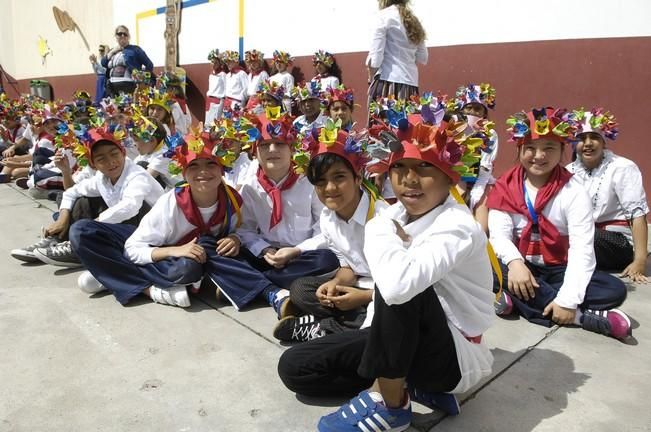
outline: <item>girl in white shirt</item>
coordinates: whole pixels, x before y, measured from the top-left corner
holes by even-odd
[[[225,96],[224,107],[230,108],[232,104],[236,104],[242,107],[246,106],[248,94],[249,79],[247,74],[240,65],[239,53],[236,51],[224,51],[222,54],[222,59],[228,70],[225,77]]]
[[[590,195],[593,214],[596,226],[595,233],[595,252],[598,268],[603,270],[618,271],[635,282],[646,282],[645,269],[648,252],[647,247],[648,236],[646,216],[649,211],[640,170],[634,162],[615,154],[606,147],[606,138],[615,140],[619,131],[613,115],[601,109],[594,109],[588,112],[580,109],[573,112],[577,115],[578,127],[575,161],[567,166],[568,170],[581,180]]]
[[[270,81],[275,83],[285,89],[285,96],[283,99],[283,104],[286,112],[292,114],[292,105],[290,96],[294,87],[294,78],[288,70],[293,61],[293,59],[289,53],[283,51],[275,50],[273,54],[272,64],[276,72],[270,77]]]
[[[261,84],[269,79],[268,66],[264,58],[264,54],[257,50],[250,50],[245,52],[245,62],[246,66],[249,71],[248,76],[248,82],[247,93],[249,96],[246,106],[246,110],[253,111],[260,103],[257,94],[261,86]]]
[[[316,74],[312,79],[319,82],[323,90],[330,88],[335,88],[339,86],[342,80],[341,75],[341,71],[334,56],[330,53],[322,50],[316,51],[313,56],[313,63]]]
[[[426,34],[420,22],[407,5],[409,0],[378,0],[380,11],[373,33],[370,50],[366,60],[369,88],[369,102],[381,97],[392,96],[397,99],[405,100],[418,93],[418,72],[417,63],[426,64],[428,60],[428,52],[425,44]]]
[[[336,129],[332,131],[322,130],[308,135],[301,146],[308,149],[305,153],[305,159],[312,157],[305,169],[308,180],[314,185],[318,197],[325,207],[320,216],[320,227],[328,248],[339,258],[340,268],[334,276],[300,278],[290,286],[290,300],[302,316],[288,317],[280,321],[274,330],[274,337],[283,341],[307,341],[333,333],[359,328],[366,318],[366,306],[372,301],[373,283],[363,251],[365,224],[388,206],[362,175],[367,159],[363,153],[362,137]]]
[[[324,91],[324,97],[326,104],[328,113],[334,122],[340,122],[342,130],[350,131],[354,124],[353,120],[354,100],[353,90],[341,85],[336,88],[330,88]]]
[[[224,102],[225,92],[225,79],[226,73],[224,70],[225,66],[220,56],[218,49],[213,49],[208,55],[208,59],[212,64],[212,70],[209,76],[208,89],[206,95],[205,113],[204,125],[210,127],[215,120],[221,119]]]
[[[584,329],[623,339],[631,334],[630,321],[624,313],[615,308],[623,303],[626,297],[626,288],[622,281],[606,273],[595,271],[594,238],[594,224],[588,196],[579,181],[560,164],[571,123],[567,111],[544,108],[516,114],[508,120],[513,139],[518,145],[519,164],[500,177],[488,197],[490,238],[496,254],[502,263],[505,289],[495,305],[497,314],[506,315],[514,309],[531,322],[548,326],[554,323],[562,325],[580,324]]]

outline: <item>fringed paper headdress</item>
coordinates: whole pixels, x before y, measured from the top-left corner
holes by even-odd
[[[347,88],[342,84],[335,88],[329,87],[323,92],[322,98],[328,106],[337,101],[341,101],[347,104],[352,109],[354,105],[354,96],[352,88]]]
[[[294,59],[291,56],[288,52],[281,51],[276,49],[273,53],[273,62],[277,64],[280,63],[284,64],[288,64],[292,63]]]
[[[240,59],[239,52],[237,51],[228,50],[223,52],[222,51],[221,56],[222,60],[226,63],[231,62],[239,62]]]
[[[564,109],[555,109],[551,107],[534,109],[528,112],[523,111],[512,115],[506,122],[509,127],[507,131],[509,134],[509,141],[514,142],[519,146],[523,144],[539,138],[546,138],[562,142],[567,141],[573,134],[576,127],[576,122],[574,119],[574,114]]]
[[[323,63],[327,68],[331,67],[334,63],[335,59],[333,55],[327,51],[319,50],[318,51],[314,53],[312,60],[314,65],[318,63]]]
[[[602,108],[594,108],[589,111],[585,111],[584,108],[580,108],[573,111],[576,128],[575,133],[576,136],[583,133],[594,132],[599,134],[605,139],[616,140],[618,133],[618,124],[614,116],[610,112],[606,111]]]
[[[217,162],[224,167],[231,167],[236,158],[235,154],[228,149],[228,145],[226,141],[222,139],[216,139],[208,132],[202,130],[201,124],[196,127],[192,128],[190,132],[184,137],[178,133],[166,138],[168,150],[164,155],[172,160],[168,170],[174,175],[185,172],[190,163],[197,159],[209,159]]]
[[[449,101],[448,110],[461,110],[466,105],[470,103],[478,103],[487,108],[493,109],[495,107],[496,97],[495,89],[488,83],[482,83],[478,85],[474,84],[469,84],[465,86],[461,86],[456,90],[455,98]]]

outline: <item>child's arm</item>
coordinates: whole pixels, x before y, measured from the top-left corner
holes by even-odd
[[[461,224],[438,231],[429,238],[416,246],[406,247],[393,220],[384,216],[377,216],[366,224],[364,251],[374,282],[388,305],[405,303],[430,287],[453,269],[458,261],[479,245],[473,245],[471,230]],[[446,221],[436,221],[441,224]]]
[[[158,261],[172,255],[168,251],[167,257],[163,252],[159,251],[155,253],[156,249],[167,249],[162,246],[170,244],[170,239],[173,235],[174,218],[176,201],[174,196],[167,195],[163,195],[146,215],[142,219],[138,227],[127,240],[124,247],[125,255],[129,259],[136,264],[143,265]]]
[[[61,203],[59,207],[62,210],[71,210],[76,200],[81,197],[99,197],[101,195],[97,186],[97,176],[93,176],[82,181],[65,190],[63,194]]]
[[[250,185],[246,184],[242,186],[240,193],[244,204],[241,211],[242,217],[242,224],[237,230],[237,235],[241,241],[241,245],[247,248],[255,257],[260,257],[264,250],[272,246],[262,238],[258,231],[258,223],[254,212],[253,205],[256,199]]]
[[[138,214],[142,206],[146,196],[152,193],[152,189],[153,183],[149,181],[145,175],[137,175],[132,178],[124,188],[120,201],[115,205],[102,212],[97,218],[97,221],[107,223],[120,223],[130,219]],[[161,186],[156,184],[159,188]]]

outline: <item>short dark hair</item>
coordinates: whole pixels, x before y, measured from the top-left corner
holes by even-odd
[[[350,162],[345,158],[333,153],[322,153],[311,159],[306,171],[306,175],[311,184],[315,185],[319,180],[323,178],[328,170],[335,164],[342,161],[347,168],[352,173],[355,178],[359,176],[359,175],[354,169]]]
[[[119,149],[120,149],[119,145],[109,140],[103,139],[97,141],[92,145],[91,152],[91,162],[93,158],[93,155],[99,148],[109,146],[113,146]]]

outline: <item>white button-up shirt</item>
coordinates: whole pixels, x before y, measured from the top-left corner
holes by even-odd
[[[93,177],[86,179],[64,191],[60,208],[70,210],[79,197],[101,197],[109,208],[98,215],[97,221],[108,223],[120,223],[130,219],[138,214],[144,201],[152,207],[164,192],[161,186],[149,173],[126,157],[122,173],[115,184],[111,184],[110,179],[98,171]]]
[[[428,59],[428,52],[424,42],[419,45],[414,45],[408,38],[397,7],[393,5],[379,11],[378,19],[373,32],[372,40],[366,62],[368,66],[379,69],[380,79],[391,82],[407,84],[416,87],[418,86],[418,69],[416,63],[426,64]]]
[[[313,186],[306,177],[302,177],[289,189],[281,192],[282,208],[282,220],[270,230],[270,223],[272,211],[272,200],[257,180],[257,176],[253,175],[246,180],[240,192],[243,200],[242,216],[243,220],[241,227],[237,232],[243,246],[258,257],[265,248],[297,247],[302,251],[312,250],[324,247],[325,243],[320,231],[319,223],[323,205],[319,200]],[[287,176],[277,184],[282,185]]]
[[[238,70],[236,73],[228,72],[225,79],[225,96],[236,100],[240,102],[243,107],[244,105],[248,94],[247,91],[249,83],[247,73],[242,70]]]
[[[579,180],[572,177],[568,183],[551,200],[542,211],[543,215],[554,225],[561,235],[569,235],[569,248],[567,260],[567,267],[562,285],[554,301],[560,306],[573,309],[583,302],[587,286],[597,265],[594,253],[594,224],[588,195]],[[525,259],[540,266],[545,264],[541,256],[531,256],[523,257],[515,243],[528,223],[528,219],[523,214],[514,214],[490,208],[488,221],[491,243],[497,256],[505,265],[516,259]],[[531,201],[535,202],[537,193],[528,190]]]
[[[162,178],[166,186],[173,187],[179,182],[183,180],[182,176],[178,175],[172,175],[169,171],[169,165],[172,161],[163,155],[167,152],[167,148],[164,144],[160,149],[149,154],[141,155],[139,154],[133,161],[137,164],[141,162],[147,163],[147,170],[152,170],[157,172]]]
[[[249,82],[248,85],[247,94],[250,96],[256,95],[259,90],[260,85],[265,81],[269,79],[269,75],[266,71],[262,70],[262,71],[255,75],[251,73],[248,74],[248,78]]]
[[[291,91],[294,87],[294,79],[290,72],[285,71],[283,72],[279,72],[275,74],[270,77],[270,81],[283,86],[285,90],[285,95],[290,95]]]
[[[222,71],[217,74],[211,73],[209,77],[208,89],[206,93],[207,96],[220,98],[224,97],[225,93],[225,81],[226,73]]]

